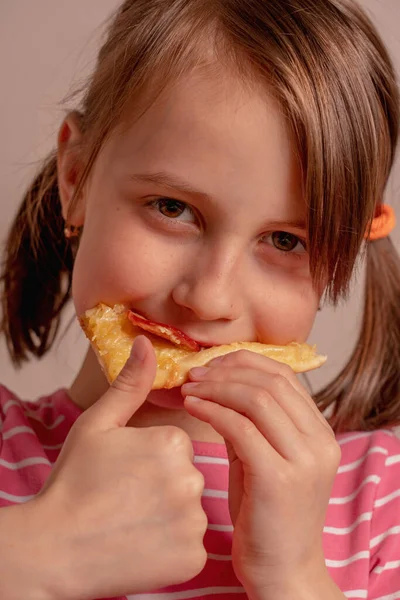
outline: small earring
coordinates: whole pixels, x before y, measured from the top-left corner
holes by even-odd
[[[64,234],[67,239],[73,238],[75,237],[79,237],[81,233],[83,228],[82,226],[66,225],[64,229]]]

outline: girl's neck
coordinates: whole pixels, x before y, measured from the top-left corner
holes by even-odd
[[[150,402],[145,402],[128,422],[128,426],[141,427],[172,425],[179,427],[185,431],[192,440],[211,442],[224,443],[224,439],[209,425],[189,415],[185,409],[172,409],[159,406]],[[76,405],[85,410],[95,403],[105,392],[109,386],[105,377],[91,348],[89,348],[80,370],[68,391],[69,396]],[[181,394],[177,389],[166,393]]]

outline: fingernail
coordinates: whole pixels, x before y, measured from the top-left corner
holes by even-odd
[[[200,378],[206,375],[211,370],[206,367],[195,367],[190,370],[189,374],[194,377],[200,377]]]
[[[144,337],[146,337],[142,335],[135,338],[133,345],[131,354],[132,358],[135,362],[143,362],[146,356],[146,347],[144,341]]]
[[[195,388],[199,386],[199,384],[197,383],[185,383],[184,385],[183,383],[182,389],[184,392],[195,389]]]

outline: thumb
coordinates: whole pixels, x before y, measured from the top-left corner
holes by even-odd
[[[135,412],[145,401],[151,389],[155,378],[157,365],[155,353],[150,340],[143,335],[139,335],[134,341],[130,356],[117,378],[106,392],[86,413],[91,426],[105,430],[119,427],[124,427]]]

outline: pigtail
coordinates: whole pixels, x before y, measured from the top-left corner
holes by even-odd
[[[48,159],[28,190],[11,227],[6,244],[0,279],[2,286],[2,319],[0,325],[0,331],[5,333],[8,349],[13,363],[17,366],[27,359],[29,354],[39,357],[43,356],[52,345],[60,323],[60,313],[70,296],[73,258],[71,247],[64,235],[64,222],[62,217],[57,178],[57,159],[54,152]]]
[[[348,364],[333,382],[315,396],[315,400],[322,411],[333,406],[333,411],[329,421],[336,432],[354,430],[373,430],[378,428],[400,423],[400,259],[393,244],[389,238],[367,243],[366,283],[363,318],[360,335],[354,352]]]

